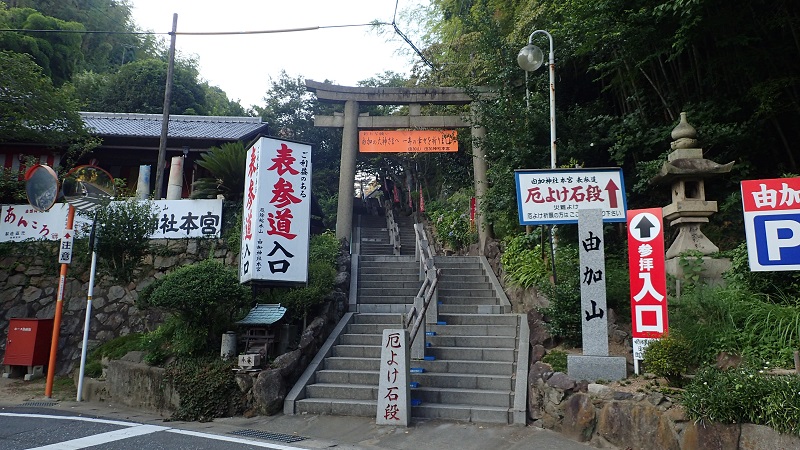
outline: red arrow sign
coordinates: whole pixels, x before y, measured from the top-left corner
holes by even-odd
[[[617,208],[618,204],[617,199],[617,191],[619,191],[619,187],[615,184],[613,179],[610,179],[604,189],[608,192],[609,198],[609,206],[612,208]]]

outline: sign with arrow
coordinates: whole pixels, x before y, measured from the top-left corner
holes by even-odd
[[[589,169],[524,170],[515,170],[516,188],[520,225],[557,224],[578,223],[578,210],[593,209],[601,209],[603,222],[626,222],[626,201],[622,170],[618,168],[593,168]]]
[[[643,359],[644,350],[650,342],[663,336],[667,331],[668,327],[665,259],[662,210],[658,207],[648,209],[632,210],[627,212],[628,244],[632,324],[632,339],[635,370],[638,374],[638,361]]]
[[[58,264],[70,264],[72,259],[74,236],[74,230],[66,229],[60,241],[59,253],[59,257]]]

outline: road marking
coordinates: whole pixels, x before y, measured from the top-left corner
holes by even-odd
[[[150,434],[161,431],[167,430],[169,428],[153,425],[140,425],[136,426],[132,426],[118,430],[94,435],[44,446],[34,448],[29,450],[76,450],[134,437]]]
[[[80,421],[113,425],[127,427],[123,429],[44,446],[33,448],[28,450],[77,450],[106,443],[163,431],[206,439],[210,439],[275,450],[306,450],[305,448],[280,445],[239,438],[153,425],[145,425],[133,422],[129,422],[95,418],[39,414],[1,413],[0,416],[14,417]]]

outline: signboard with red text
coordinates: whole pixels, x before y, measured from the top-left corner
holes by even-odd
[[[652,340],[662,337],[668,329],[666,277],[662,210],[658,208],[627,211],[628,244],[632,323],[633,352],[634,360],[643,360],[642,352]]]
[[[741,181],[741,187],[746,238],[748,250],[749,263],[751,271],[781,271],[800,270],[800,177],[790,178],[751,180]]]
[[[517,198],[520,225],[527,225],[578,223],[578,209],[602,209],[603,222],[625,222],[626,202],[622,170],[618,168],[598,169],[515,170]]]
[[[359,131],[359,152],[363,153],[404,152],[419,153],[442,152],[458,152],[458,146],[457,132],[453,130],[380,130],[374,131]]]
[[[310,145],[269,138],[261,138],[248,150],[246,161],[241,250],[239,274],[240,282],[263,282],[274,285],[285,286],[306,285],[308,277],[308,261],[310,230],[311,181],[311,149]]]

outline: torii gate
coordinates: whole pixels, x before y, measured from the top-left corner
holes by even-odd
[[[354,186],[359,129],[428,128],[472,128],[473,167],[476,201],[476,220],[480,242],[479,254],[483,254],[489,230],[481,207],[488,185],[485,153],[482,146],[485,136],[485,127],[473,126],[479,113],[477,103],[462,89],[447,87],[420,88],[368,87],[355,87],[335,85],[306,80],[306,89],[315,93],[319,101],[330,103],[344,103],[344,115],[315,116],[314,126],[343,128],[336,230],[337,239],[351,239]],[[471,121],[466,121],[460,116],[420,116],[421,106],[430,104],[470,105]],[[375,105],[409,105],[409,116],[361,116],[359,110],[360,104]]]

